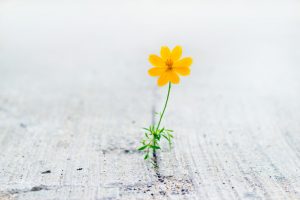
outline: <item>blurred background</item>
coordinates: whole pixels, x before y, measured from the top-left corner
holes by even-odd
[[[202,79],[201,74],[210,73],[217,69],[220,75],[226,78],[226,84],[235,84],[234,88],[239,87],[249,88],[254,87],[263,88],[264,92],[272,91],[283,92],[296,92],[292,88],[279,84],[275,88],[271,79],[280,82],[290,82],[289,86],[295,86],[295,77],[299,77],[300,31],[300,2],[296,0],[262,0],[248,1],[242,0],[214,1],[181,1],[177,0],[171,1],[166,0],[158,1],[135,0],[123,1],[114,0],[110,1],[45,1],[36,1],[0,0],[0,60],[1,92],[10,91],[15,84],[26,90],[33,90],[52,81],[68,83],[72,85],[84,79],[90,79],[93,74],[97,74],[98,79],[108,75],[112,77],[103,84],[114,85],[110,82],[122,82],[128,79],[137,79],[137,76],[144,76],[149,66],[147,59],[149,53],[158,53],[160,46],[165,45],[173,46],[178,44],[183,46],[185,55],[190,55],[194,57],[195,63],[192,79]],[[152,84],[153,80],[148,78],[143,80]],[[72,77],[71,82],[66,81],[66,77]],[[125,63],[127,67],[117,67]],[[136,80],[136,84],[141,84],[140,80]],[[240,86],[236,84],[243,79]],[[123,73],[129,70],[133,73]]]

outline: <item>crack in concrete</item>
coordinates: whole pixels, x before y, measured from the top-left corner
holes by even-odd
[[[157,181],[142,184],[140,183],[132,185],[124,185],[120,188],[122,195],[126,195],[132,193],[152,194],[151,195],[151,196],[155,197],[161,196],[159,197],[174,195],[178,196],[185,195],[193,195],[194,190],[194,186],[192,182],[189,178],[185,178],[179,179],[172,176],[164,176],[160,175],[158,176],[157,177]]]

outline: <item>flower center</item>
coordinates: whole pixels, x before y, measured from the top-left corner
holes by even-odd
[[[167,70],[172,70],[173,62],[171,59],[167,59],[166,62]]]

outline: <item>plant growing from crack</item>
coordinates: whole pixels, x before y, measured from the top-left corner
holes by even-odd
[[[168,91],[165,103],[162,112],[158,113],[159,117],[158,125],[154,124],[151,125],[147,128],[143,128],[145,131],[145,138],[141,142],[142,146],[137,149],[145,152],[144,159],[146,160],[150,157],[152,152],[152,158],[154,166],[157,166],[156,159],[156,151],[161,149],[160,144],[161,137],[167,140],[171,149],[173,134],[173,130],[165,128],[161,128],[160,126],[166,110],[169,99],[172,83],[177,84],[180,82],[179,75],[186,76],[190,74],[190,67],[192,63],[192,57],[187,57],[180,59],[182,53],[182,49],[180,46],[176,46],[172,51],[166,46],[162,46],[160,53],[161,57],[152,54],[148,57],[150,62],[154,67],[149,70],[148,72],[150,76],[158,76],[157,84],[161,87],[168,83]]]

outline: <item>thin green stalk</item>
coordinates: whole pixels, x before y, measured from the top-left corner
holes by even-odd
[[[156,133],[158,131],[160,124],[166,109],[169,98],[171,87],[171,82],[169,82],[168,92],[166,101],[165,102],[165,103],[162,114],[160,116],[159,122],[156,129]]]
[[[156,134],[158,133],[159,127],[160,125],[165,112],[168,102],[171,88],[171,82],[169,82],[167,97],[164,105],[163,111],[160,116],[159,122],[156,128],[155,133]],[[153,139],[152,142],[155,147],[156,145],[156,135],[153,135]],[[153,148],[153,156],[155,160],[156,158],[156,149]]]

